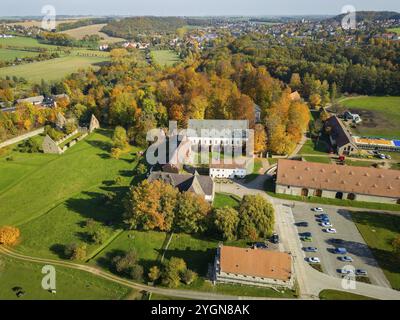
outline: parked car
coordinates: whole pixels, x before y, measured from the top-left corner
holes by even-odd
[[[296,224],[298,225],[296,226],[301,227],[308,227],[309,225],[309,223],[307,222],[301,222]]]
[[[326,232],[332,234],[336,234],[337,232],[337,230],[333,228],[332,228],[325,229]]]
[[[307,242],[312,242],[313,240],[313,238],[311,237],[302,237],[302,239],[301,237],[302,241]]]
[[[328,221],[325,221],[321,223],[321,226],[326,228],[330,228],[334,226]]]
[[[313,264],[317,264],[321,263],[320,259],[316,257],[309,257],[311,258],[307,258],[307,260],[308,262]]]
[[[386,157],[386,159],[391,160],[393,158],[389,155],[385,155]]]
[[[323,208],[320,208],[316,207],[318,208],[313,208],[312,211],[317,212],[324,212]]]
[[[349,256],[342,256],[344,257],[340,257],[339,259],[344,262],[353,262],[353,258]]]
[[[366,270],[361,269],[357,269],[355,273],[356,273],[357,276],[367,276],[368,274]]]
[[[347,250],[344,248],[335,248],[334,253],[338,254],[345,255],[347,254]]]
[[[314,253],[318,251],[318,249],[314,247],[305,247],[304,250],[306,252],[310,252]]]
[[[347,268],[343,268],[338,271],[340,274],[347,275],[354,274],[354,270]]]
[[[279,235],[275,233],[276,234],[273,234],[271,238],[271,242],[275,244],[279,244],[280,240]]]
[[[267,249],[268,247],[268,245],[267,244],[262,242],[259,242],[254,244],[254,248],[259,249]]]

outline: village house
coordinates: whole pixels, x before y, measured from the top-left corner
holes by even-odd
[[[148,178],[148,182],[159,180],[169,184],[176,188],[181,192],[192,192],[203,197],[207,202],[213,202],[215,193],[214,188],[214,182],[210,177],[198,175],[197,173],[193,175],[187,174],[181,174],[162,172],[152,172]]]
[[[348,156],[354,154],[358,152],[358,148],[353,137],[350,132],[339,118],[335,116],[330,117],[325,123],[325,129],[329,135],[331,144],[335,149],[338,155],[343,155]]]
[[[234,163],[230,164],[226,164],[221,161],[221,163],[217,163],[217,164],[210,163],[209,172],[210,177],[213,178],[227,178],[231,179],[238,178],[245,178],[247,174],[246,163],[236,163],[233,161]]]
[[[368,202],[374,202],[394,204],[400,204],[400,172],[396,170],[392,170],[349,166],[341,166],[330,164],[314,163],[282,159],[278,161],[276,188],[276,193],[290,195],[307,197],[309,196],[352,200]]]
[[[283,252],[271,251],[262,249],[242,248],[221,245],[217,250],[214,265],[214,281],[222,283],[228,283],[266,287],[280,287],[293,288],[294,284],[294,280],[292,264],[292,258],[290,254]]]

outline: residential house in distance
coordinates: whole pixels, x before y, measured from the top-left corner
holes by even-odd
[[[187,174],[181,174],[162,172],[152,172],[148,178],[149,182],[160,180],[170,184],[181,192],[192,192],[203,197],[207,202],[213,202],[215,193],[214,188],[214,182],[210,177],[206,176],[202,176],[197,174],[193,175]]]
[[[330,164],[314,163],[282,159],[278,161],[276,188],[276,193],[281,194],[300,196],[306,197],[310,196],[352,200],[368,202],[374,202],[394,204],[400,204],[400,171],[383,169],[347,166],[342,166]]]
[[[294,279],[292,263],[292,258],[290,254],[283,252],[271,251],[262,249],[242,248],[226,246],[221,245],[218,249],[214,264],[214,281],[222,283],[228,283],[266,287],[278,287],[293,288],[294,284]]]
[[[330,117],[325,123],[325,128],[328,132],[330,137],[330,141],[333,147],[335,148],[338,155],[343,155],[348,156],[358,152],[358,148],[356,143],[350,132],[339,118],[335,116]]]

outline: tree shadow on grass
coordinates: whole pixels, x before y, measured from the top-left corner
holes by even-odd
[[[86,142],[90,145],[94,147],[102,150],[103,151],[107,152],[107,153],[111,151],[112,145],[110,142],[103,141],[97,140],[87,140]]]
[[[340,209],[342,210],[338,210],[338,213],[347,219],[347,220],[373,228],[380,228],[389,230],[396,233],[400,233],[400,216],[392,214],[380,212],[366,211],[352,211],[346,210]]]
[[[65,254],[65,250],[66,246],[62,244],[55,244],[50,247],[50,251],[51,251],[55,254],[61,259],[68,259],[68,258]]]
[[[166,250],[164,257],[165,259],[169,259],[173,257],[182,258],[186,263],[188,268],[196,272],[201,276],[206,276],[208,269],[208,265],[213,262],[216,253],[216,249],[210,249],[200,250],[192,249],[191,247],[187,247],[184,249],[178,249]],[[159,249],[159,251],[162,255],[162,249]]]

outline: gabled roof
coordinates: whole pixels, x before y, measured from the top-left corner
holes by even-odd
[[[214,183],[212,179],[208,176],[193,175],[185,174],[181,174],[162,172],[152,172],[148,179],[148,181],[162,180],[163,181],[170,184],[174,187],[178,188],[180,192],[193,192],[200,195],[205,196],[203,195],[211,196],[213,195]]]
[[[278,161],[277,178],[277,184],[281,185],[304,188],[308,188],[351,193],[375,196],[395,198],[400,198],[400,171],[396,170],[381,169],[361,167],[345,166],[330,164],[315,163],[282,159]]]
[[[220,267],[222,272],[250,276],[272,279],[284,281],[289,281],[292,275],[292,266],[291,257],[288,253],[258,249],[242,248],[226,246],[222,246],[220,249]]]
[[[333,116],[327,120],[325,124],[326,127],[330,127],[331,131],[330,135],[331,135],[333,139],[335,139],[336,143],[339,148],[346,145],[350,143],[355,145],[354,140],[349,131],[344,125],[341,120],[336,117],[337,116]]]

